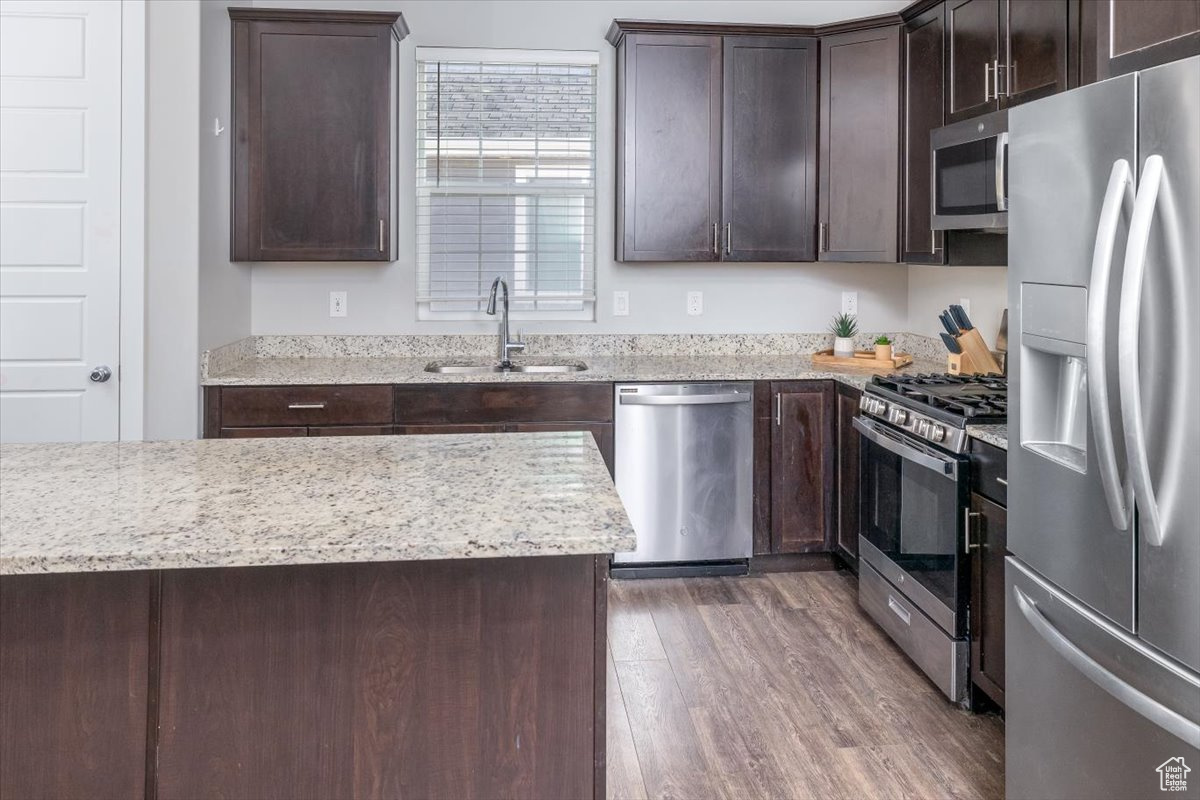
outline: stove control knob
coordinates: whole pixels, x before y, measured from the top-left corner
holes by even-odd
[[[865,395],[860,398],[859,408],[864,411],[868,411],[873,403],[872,399]]]
[[[926,420],[919,420],[916,425],[916,431],[919,436],[924,437],[928,437],[930,432],[930,423]]]
[[[943,425],[932,425],[930,428],[929,435],[933,442],[942,442],[946,436],[946,431]]]
[[[891,413],[890,420],[893,423],[899,425],[905,425],[908,419],[908,413],[902,409],[893,409]]]

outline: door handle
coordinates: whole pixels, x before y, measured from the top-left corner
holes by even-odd
[[[907,460],[932,470],[938,474],[955,479],[957,478],[958,468],[957,462],[943,459],[927,454],[904,442],[892,438],[861,417],[854,417],[851,424],[865,438],[877,445]]]
[[[818,252],[827,252],[827,223],[823,222],[820,222],[818,232]]]
[[[725,226],[725,254],[730,256],[732,248],[732,236],[731,223],[727,222]]]
[[[1112,410],[1110,406],[1106,373],[1107,359],[1106,317],[1109,309],[1108,290],[1114,246],[1121,214],[1125,204],[1133,198],[1132,178],[1128,161],[1120,159],[1113,163],[1097,225],[1088,294],[1087,327],[1087,381],[1093,431],[1097,449],[1098,470],[1112,521],[1117,530],[1127,530],[1130,522],[1130,510],[1127,501],[1130,489],[1127,480],[1123,483],[1119,475],[1114,443]]]
[[[381,218],[379,221],[379,235],[378,248],[380,252],[384,252],[385,250],[386,225],[385,220]]]
[[[1125,682],[1093,659],[1064,635],[1041,613],[1036,604],[1014,585],[1013,590],[1014,599],[1023,617],[1050,647],[1069,664],[1116,700],[1152,723],[1187,743],[1194,748],[1200,748],[1200,725],[1191,721]]]
[[[323,409],[327,406],[325,402],[296,402],[288,404],[288,410],[316,410]]]
[[[93,368],[89,374],[89,378],[92,382],[99,383],[107,382],[111,378],[112,370],[106,365],[100,365]]]
[[[978,512],[972,512],[968,506],[964,511],[964,551],[968,553],[974,549],[979,549],[980,545],[978,543],[972,544],[970,535],[971,527],[971,520],[982,515]]]
[[[992,65],[987,63],[984,64],[985,69],[984,73],[985,83],[984,82],[985,90],[985,103],[992,99],[989,86],[990,82],[990,76]]]
[[[1163,158],[1156,154],[1148,157],[1144,165],[1128,233],[1120,302],[1118,348],[1118,374],[1129,475],[1141,522],[1148,542],[1151,546],[1162,546],[1164,537],[1158,505],[1151,484],[1141,398],[1139,342],[1142,291],[1150,229],[1153,220],[1163,174]]]
[[[898,603],[893,596],[889,595],[888,600],[888,608],[906,625],[911,625],[911,613]]]
[[[782,428],[782,397],[781,393],[776,393],[774,397],[775,413],[775,420],[776,426]]]
[[[714,256],[720,256],[720,245],[719,241],[720,237],[719,232],[719,222],[712,222],[712,251]]]
[[[747,392],[735,393],[694,395],[620,395],[619,402],[623,405],[649,405],[658,406],[691,405],[726,404],[750,402],[752,395]]]

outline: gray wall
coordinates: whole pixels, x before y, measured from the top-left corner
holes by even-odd
[[[196,0],[147,3],[146,240],[146,290],[144,438],[149,439],[196,438],[199,421],[198,352],[198,224],[200,200],[198,178],[200,7]]]

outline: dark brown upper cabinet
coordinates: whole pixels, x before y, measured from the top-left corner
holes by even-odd
[[[883,28],[822,37],[819,223],[819,260],[827,261],[895,262],[898,254],[899,165],[900,157],[900,30],[894,25]]]
[[[1081,77],[1084,84],[1200,54],[1200,3],[1195,0],[1116,0],[1101,2],[1094,0],[1080,0],[1081,62]]]
[[[945,7],[946,45],[946,122],[954,122],[1068,89],[1068,0],[947,0]]]
[[[724,38],[722,191],[723,259],[730,261],[812,261],[815,256],[815,228],[817,121],[815,112],[817,91],[817,41],[811,38],[730,36]]]
[[[721,38],[696,35],[629,34],[618,48],[616,257],[618,261],[714,261],[719,259],[721,128]]]
[[[930,132],[944,124],[944,62],[945,4],[939,4],[909,21],[904,30],[903,138],[902,231],[903,262],[922,264],[942,264],[946,262],[944,233],[931,228],[932,205],[931,190],[932,185]]]
[[[614,22],[607,39],[617,48],[617,190],[616,257],[618,261],[812,261],[815,248],[817,42],[814,38],[784,35],[751,35],[754,26],[742,26],[737,34],[724,35],[719,25]]]
[[[236,8],[229,8],[233,29],[231,258],[235,261],[388,261],[394,258],[395,242],[391,193],[395,84],[392,74],[394,47],[409,31],[399,13]]]

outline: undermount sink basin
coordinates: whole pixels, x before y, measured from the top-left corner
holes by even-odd
[[[426,372],[442,374],[490,374],[510,372],[517,373],[569,373],[587,370],[587,365],[582,362],[540,363],[515,363],[506,369],[495,362],[482,363],[476,362],[431,362],[424,367]]]

